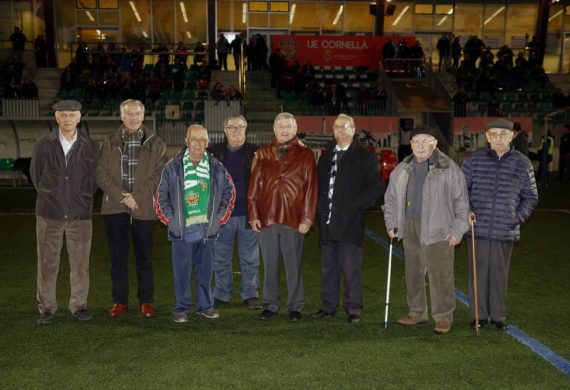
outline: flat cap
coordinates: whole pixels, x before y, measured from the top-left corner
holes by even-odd
[[[513,122],[503,119],[496,119],[486,124],[487,129],[496,128],[502,129],[513,130]]]
[[[56,102],[51,108],[55,111],[79,111],[83,108],[80,102],[75,100],[61,100],[63,101]]]
[[[436,134],[436,130],[433,128],[429,126],[425,125],[420,125],[416,127],[410,132],[410,138],[412,138],[417,135],[422,134],[431,135],[429,136],[437,137]]]

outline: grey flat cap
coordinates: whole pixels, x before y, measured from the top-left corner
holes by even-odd
[[[503,119],[496,119],[486,124],[487,129],[496,128],[502,129],[513,130],[513,122]]]
[[[83,108],[80,102],[75,100],[61,100],[63,101],[56,102],[51,108],[55,111],[79,111]]]
[[[429,126],[425,125],[420,125],[416,127],[410,132],[410,138],[412,138],[417,135],[422,134],[426,134],[431,136],[436,137],[436,133],[435,129]]]

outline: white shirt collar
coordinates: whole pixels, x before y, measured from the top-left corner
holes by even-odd
[[[77,140],[78,135],[77,134],[77,129],[74,136],[70,141],[65,138],[62,133],[60,129],[58,127],[58,134],[60,143],[62,146],[64,153],[66,157],[69,151]]]

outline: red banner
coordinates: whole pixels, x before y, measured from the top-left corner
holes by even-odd
[[[312,64],[318,66],[365,66],[376,70],[380,61],[383,46],[391,39],[397,44],[404,39],[409,47],[415,43],[415,37],[387,36],[338,36],[322,35],[318,36],[296,35],[277,35],[272,37],[272,51],[279,47],[286,58],[290,61],[298,60],[302,66],[307,60],[311,60]]]
[[[390,134],[397,134],[399,130],[399,117],[379,116],[353,116],[355,126],[357,130],[365,130],[369,132],[378,139],[382,139],[386,137]],[[295,117],[298,127],[298,132],[315,133],[326,134],[333,135],[332,125],[337,116],[297,116]]]

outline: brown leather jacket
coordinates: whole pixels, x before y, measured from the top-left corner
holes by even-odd
[[[248,188],[248,221],[260,220],[262,229],[273,224],[283,224],[295,229],[299,228],[300,223],[313,224],[315,220],[317,193],[317,181],[315,157],[311,150],[297,141],[289,147],[285,156],[280,162],[279,158],[278,144],[275,140],[273,143],[265,145],[257,150],[252,172]]]

